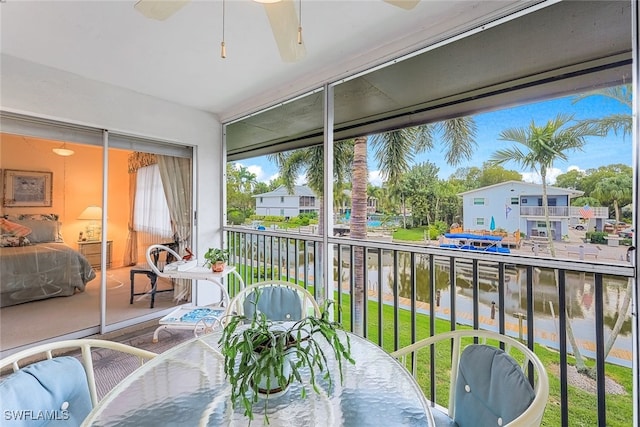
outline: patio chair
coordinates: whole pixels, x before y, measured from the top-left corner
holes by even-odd
[[[155,298],[156,294],[162,292],[168,292],[173,291],[173,286],[168,289],[163,289],[159,290],[157,286],[157,280],[166,264],[182,259],[177,253],[177,243],[166,243],[161,245],[157,244],[149,246],[146,252],[146,258],[147,264],[133,267],[130,271],[130,304],[133,304],[134,296],[146,295],[150,295],[150,308],[154,308]],[[135,276],[139,274],[146,275],[150,281],[150,289],[143,292],[135,292]]]
[[[275,321],[295,321],[309,315],[321,316],[319,306],[312,294],[304,288],[291,282],[276,280],[268,280],[255,283],[241,290],[231,301],[223,317],[223,322],[229,315],[244,315],[248,318],[253,318],[257,312],[263,314],[269,319]]]
[[[29,426],[50,425],[63,423],[67,425],[80,425],[91,410],[99,401],[92,355],[92,349],[106,349],[130,355],[138,360],[134,365],[140,365],[158,354],[124,344],[110,341],[93,339],[76,339],[49,343],[33,347],[16,353],[0,360],[0,370],[4,371],[11,366],[14,371],[0,381],[0,404],[3,414],[19,414],[29,410],[33,414],[49,414],[40,418],[23,419]],[[24,425],[16,417],[10,425]],[[78,357],[73,356],[79,353]]]
[[[450,364],[438,367],[434,360],[435,376],[439,372],[449,372],[450,378],[448,389],[448,409],[434,403],[432,412],[437,426],[453,426],[462,427],[486,425],[521,427],[539,426],[541,422],[549,394],[549,383],[545,367],[535,353],[517,340],[491,331],[473,330],[459,330],[439,334],[422,340],[390,354],[396,358],[417,378],[418,371],[423,375],[428,370],[433,348],[433,354],[451,354]],[[527,376],[530,371],[533,375],[535,386],[531,385]]]

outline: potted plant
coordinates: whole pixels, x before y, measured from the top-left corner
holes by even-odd
[[[294,380],[302,384],[301,397],[305,398],[307,391],[303,377],[308,377],[308,383],[316,393],[321,393],[317,381],[320,377],[331,387],[332,377],[326,366],[327,352],[332,353],[339,366],[340,381],[343,381],[343,362],[355,363],[350,354],[351,349],[348,336],[337,332],[342,328],[340,324],[331,320],[329,308],[333,302],[328,300],[323,306],[321,317],[309,316],[293,322],[275,322],[267,319],[265,315],[256,311],[256,315],[250,319],[243,315],[233,315],[226,319],[224,328],[219,342],[221,351],[225,358],[224,371],[231,385],[231,399],[233,406],[242,405],[244,409],[244,415],[253,421],[253,406],[262,399],[264,406],[265,420],[268,424],[267,409],[269,395],[281,394]]]
[[[223,272],[225,265],[229,258],[229,251],[225,249],[215,248],[209,248],[204,256],[205,260],[205,266],[211,268],[215,272]]]

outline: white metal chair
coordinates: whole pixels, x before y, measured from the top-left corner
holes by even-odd
[[[490,424],[487,419],[482,419],[483,413],[491,419],[490,425],[503,425],[513,427],[528,427],[540,425],[549,395],[549,382],[544,365],[532,350],[513,338],[490,331],[478,330],[458,330],[439,334],[422,340],[391,353],[417,378],[419,369],[422,373],[429,370],[432,344],[435,353],[451,354],[451,363],[444,366],[435,366],[435,372],[448,372],[450,376],[448,395],[448,409],[434,403],[433,413],[437,426],[454,426],[463,427]],[[535,387],[530,386],[526,373],[533,372]],[[474,338],[478,338],[479,345],[474,345]],[[498,346],[503,343],[504,353]]]
[[[320,307],[311,293],[301,286],[291,282],[276,280],[267,280],[252,284],[239,292],[231,301],[223,317],[223,322],[231,315],[244,315],[249,318],[253,317],[256,311],[265,314],[270,320],[279,321],[294,321],[310,315],[321,316]]]
[[[54,342],[32,347],[8,356],[0,360],[0,370],[4,371],[11,366],[14,371],[0,381],[0,392],[3,412],[9,410],[19,411],[28,408],[62,416],[69,420],[70,425],[79,424],[99,401],[94,370],[92,350],[107,349],[137,357],[139,365],[155,357],[156,353],[112,341],[93,339],[79,339]],[[29,425],[43,425],[50,421],[46,419],[43,423],[34,423]],[[79,352],[78,358],[74,356]]]
[[[177,243],[168,243],[166,244],[154,244],[147,248],[146,255],[146,265],[135,266],[130,269],[130,304],[133,304],[135,296],[146,295],[150,295],[150,308],[154,308],[155,299],[156,293],[173,291],[173,282],[171,288],[159,290],[157,285],[158,271],[162,270],[165,264],[182,259],[175,251],[177,248]],[[141,292],[135,292],[135,277],[141,274],[146,275],[150,282],[149,289]]]

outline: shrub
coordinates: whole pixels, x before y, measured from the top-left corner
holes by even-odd
[[[240,225],[244,223],[245,219],[245,215],[240,211],[232,211],[228,213],[227,218],[229,223],[233,225]]]
[[[585,238],[589,240],[590,240],[591,243],[595,243],[602,244],[606,243],[606,238],[608,235],[608,233],[596,231],[597,232],[588,232],[585,234]]]

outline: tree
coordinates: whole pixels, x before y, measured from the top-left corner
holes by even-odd
[[[416,225],[429,224],[437,219],[440,199],[438,192],[438,186],[439,182],[438,177],[439,168],[434,164],[430,162],[425,162],[414,166],[403,177],[400,184],[407,196],[407,202],[410,207]]]
[[[356,137],[354,143],[352,193],[352,209],[351,214],[350,237],[356,240],[366,240],[367,208],[367,190],[368,178],[367,155],[367,137]],[[354,249],[354,264],[353,268],[354,280],[354,332],[363,337],[364,318],[363,309],[366,302],[364,262],[365,262],[365,248],[357,245]]]
[[[536,126],[533,120],[527,129],[512,128],[501,132],[500,139],[519,143],[525,147],[525,151],[521,150],[519,146],[515,146],[509,149],[499,150],[494,153],[490,161],[500,164],[513,161],[528,169],[539,173],[542,179],[542,188],[543,194],[542,203],[547,231],[551,230],[547,192],[547,172],[553,165],[556,160],[567,160],[567,153],[576,150],[581,150],[585,143],[585,137],[589,135],[591,130],[586,127],[564,127],[572,120],[572,116],[560,114],[543,126]],[[586,370],[585,364],[574,336],[570,322],[567,322],[567,335],[573,349],[576,361],[577,370]],[[548,232],[547,237],[551,256],[555,258],[556,256],[552,233]],[[556,270],[556,284],[558,284],[558,279]]]
[[[268,157],[278,165],[281,179],[291,195],[293,193],[293,189],[299,176],[303,175],[306,183],[315,193],[322,202],[324,195],[324,151],[322,146],[315,146],[283,153],[279,153]],[[351,141],[343,141],[335,145],[334,152],[334,166],[332,175],[338,188],[342,187],[346,180],[350,172],[349,166],[352,162],[353,156],[353,147]],[[322,210],[323,203],[320,203],[321,208],[319,217],[323,218]]]
[[[585,128],[592,128],[604,135],[611,131],[617,136],[619,131],[624,136],[631,135],[633,123],[632,112],[632,104],[633,86],[629,84],[601,89],[586,94],[580,95],[575,98],[574,103],[591,96],[603,96],[618,101],[628,108],[628,114],[614,114],[600,118],[583,120],[579,123]],[[630,304],[633,287],[635,282],[629,279],[625,297],[622,308],[619,312],[617,320],[605,346],[604,357],[606,358],[610,351],[620,331]],[[607,182],[598,192],[604,193],[610,185]],[[596,180],[593,189],[594,193],[599,183],[605,180]],[[595,372],[593,368],[589,373],[591,377],[595,377]],[[616,207],[616,221],[619,221],[618,210]],[[621,169],[630,168],[625,165],[620,165]],[[628,175],[632,177],[632,170]],[[587,194],[591,195],[591,191]]]
[[[583,190],[583,181],[586,175],[585,171],[581,171],[576,169],[572,169],[563,174],[558,175],[556,178],[555,186],[563,188],[573,189],[578,190]]]
[[[476,167],[467,167],[456,170],[450,179],[463,185],[464,189],[461,191],[466,191],[484,187],[508,181],[522,181],[522,174],[516,171],[506,169],[500,165],[491,164],[490,162],[484,162],[482,168]]]
[[[252,173],[245,167],[235,163],[227,163],[226,169],[227,179],[227,214],[230,215],[234,212],[240,212],[243,219],[249,216],[254,212],[255,206],[255,202],[252,196],[255,187],[257,183],[256,175]]]
[[[603,204],[609,205],[613,204],[614,213],[616,222],[620,221],[620,207],[632,202],[633,193],[632,195],[633,182],[631,176],[621,174],[604,179],[598,183],[591,195],[595,198],[599,199]]]
[[[572,120],[572,116],[560,114],[550,120],[543,126],[538,126],[532,121],[528,128],[513,128],[502,131],[500,135],[500,140],[512,141],[524,146],[524,151],[518,146],[496,151],[490,158],[490,162],[494,164],[502,164],[512,161],[527,169],[531,170],[540,174],[542,181],[542,203],[547,231],[551,229],[547,191],[547,173],[557,160],[568,160],[567,153],[576,150],[581,150],[585,143],[585,137],[590,134],[583,134],[584,129],[573,127],[564,127]],[[556,257],[552,233],[548,232],[547,236],[551,257]]]
[[[450,164],[457,165],[463,160],[469,159],[473,153],[475,146],[476,125],[472,117],[462,117],[427,125],[397,130],[372,136],[372,146],[375,158],[378,163],[381,174],[393,192],[395,187],[399,184],[401,176],[409,170],[410,165],[416,154],[433,148],[436,135],[440,134],[446,147],[445,160]],[[361,136],[354,139],[354,153],[352,209],[351,237],[360,236],[366,239],[366,186],[368,181],[367,156],[367,136]],[[355,299],[354,310],[356,314],[354,321],[354,330],[363,331],[363,320],[362,315],[365,298],[364,291],[364,272],[364,257],[356,256],[354,260]],[[364,195],[356,195],[357,191],[363,191]],[[364,204],[360,201],[359,197],[364,197]],[[356,157],[360,158],[356,164]],[[352,221],[355,216],[357,222]]]
[[[584,177],[581,181],[581,186],[580,190],[584,191],[586,196],[590,196],[593,192],[598,184],[598,183],[607,178],[614,177],[620,174],[624,174],[629,176],[633,176],[633,171],[630,166],[622,164],[612,164],[605,166],[601,166],[596,169],[588,169]]]
[[[628,108],[629,114],[612,114],[604,117],[592,119],[585,119],[580,121],[578,126],[587,132],[605,135],[612,130],[616,136],[620,132],[624,136],[631,135],[632,127],[633,123],[631,114],[632,108],[632,94],[633,92],[631,83],[625,85],[617,86],[600,89],[576,96],[573,101],[573,104],[587,98],[594,96],[603,96],[619,102]]]
[[[307,185],[312,189],[319,199],[318,233],[323,236],[325,232],[324,213],[324,150],[322,146],[314,146],[296,150],[267,156],[278,165],[280,177],[291,195],[297,179],[300,175],[304,174]],[[350,166],[353,161],[353,143],[349,141],[343,141],[335,144],[334,151],[333,178],[339,184],[345,182]],[[321,249],[316,260],[321,264],[325,260]],[[322,283],[322,277],[316,275],[316,280],[318,284]],[[321,273],[322,269],[318,267],[317,272]]]

